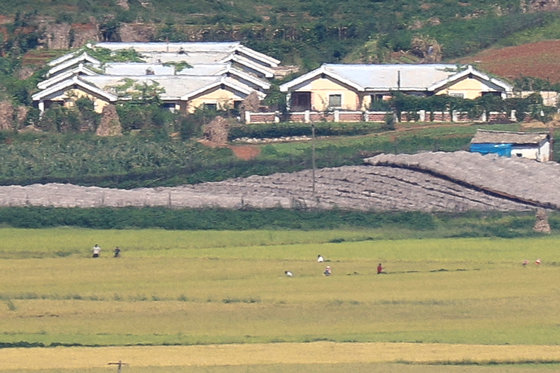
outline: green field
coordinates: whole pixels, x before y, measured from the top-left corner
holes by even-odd
[[[21,348],[30,357],[33,351],[79,348],[155,348],[159,346],[288,346],[294,343],[313,346],[331,342],[342,345],[366,343],[408,343],[418,347],[433,343],[439,346],[519,346],[519,354],[491,356],[476,363],[477,369],[496,369],[495,365],[512,368],[549,369],[560,367],[559,324],[560,237],[555,235],[512,239],[484,238],[416,238],[409,234],[401,239],[371,239],[380,236],[380,230],[270,231],[200,231],[49,229],[40,230],[2,228],[0,232],[0,342],[4,352],[21,351],[17,347],[41,347],[37,349]],[[387,360],[349,361],[340,360],[339,371],[440,371],[425,368],[425,363],[450,364],[455,368],[472,367],[470,358],[441,355],[419,365],[414,357],[404,351],[402,355]],[[283,371],[281,358],[276,364],[244,363],[228,371]],[[326,371],[317,360],[312,370],[296,361],[289,363],[292,371]],[[523,355],[534,346],[555,350],[551,356]],[[155,364],[147,370],[128,370],[162,372],[187,371]],[[74,371],[106,371],[115,368],[91,364]],[[90,250],[95,242],[103,248],[101,258],[90,259]],[[122,256],[114,259],[110,253],[115,246],[122,247]],[[380,261],[388,273],[377,276],[375,268]],[[333,275],[327,278],[322,274],[325,264],[332,267]],[[315,259],[320,252],[328,263],[317,263]],[[7,368],[0,360],[0,371],[13,371],[13,367]],[[220,372],[227,369],[219,366],[205,371]],[[294,278],[284,276],[285,269],[294,272]],[[189,369],[200,371],[191,360]],[[396,363],[405,364],[406,368],[396,369]],[[543,264],[534,264],[539,257]]]

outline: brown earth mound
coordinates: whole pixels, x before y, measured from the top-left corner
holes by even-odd
[[[413,155],[396,155],[382,154],[365,160],[365,165],[318,169],[314,174],[311,170],[234,179],[217,182],[172,187],[144,188],[129,190],[57,184],[18,186],[0,186],[0,206],[104,207],[149,206],[161,206],[177,208],[227,208],[232,209],[255,208],[332,209],[374,211],[424,211],[428,212],[499,211],[530,211],[539,208],[560,210],[560,165],[554,162],[541,163],[525,159],[493,156],[464,152],[450,153],[421,153]]]

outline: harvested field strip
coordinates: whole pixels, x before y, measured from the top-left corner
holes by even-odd
[[[3,349],[0,364],[0,371],[9,371],[19,369],[82,369],[108,366],[108,362],[122,361],[133,367],[196,366],[284,364],[332,364],[355,363],[387,363],[404,362],[413,364],[510,364],[530,362],[535,363],[560,363],[560,346],[508,345],[415,344],[407,343],[343,343],[317,342],[313,343],[245,344],[193,346],[136,346],[132,347],[66,348],[13,348]]]

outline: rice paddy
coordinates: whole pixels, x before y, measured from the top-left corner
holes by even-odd
[[[47,372],[101,372],[117,370],[110,362],[128,362],[122,372],[213,372],[348,371],[470,371],[491,372],[556,369],[560,367],[559,322],[560,238],[553,236],[511,239],[477,238],[383,240],[379,230],[201,232],[152,230],[92,230],[67,228],[34,230],[0,228],[0,346],[0,372],[42,371]],[[97,242],[102,247],[101,258],[91,259],[91,247]],[[122,248],[121,258],[111,257],[114,246]],[[331,276],[322,275],[326,264],[334,270]],[[377,275],[376,266],[382,262],[386,273]],[[316,255],[322,254],[328,262],[317,264]],[[285,277],[284,270],[293,271],[294,277]]]

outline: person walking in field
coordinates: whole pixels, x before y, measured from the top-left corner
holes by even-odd
[[[100,254],[101,249],[98,244],[95,244],[93,248],[92,249],[92,256],[93,258],[97,258],[101,255]]]

